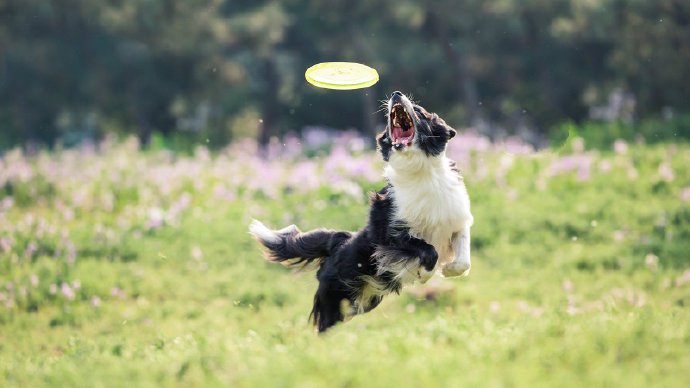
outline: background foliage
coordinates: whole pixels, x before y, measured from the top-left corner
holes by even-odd
[[[371,134],[379,122],[375,115],[376,101],[396,88],[413,94],[459,127],[471,125],[495,138],[505,132],[518,133],[536,145],[567,121],[582,122],[593,116],[609,120],[674,119],[690,110],[690,32],[690,3],[682,0],[545,0],[441,1],[375,0],[365,2],[292,0],[275,1],[255,0],[111,0],[107,1],[73,0],[50,2],[39,0],[6,0],[0,3],[0,149],[26,141],[52,144],[58,139],[67,144],[102,137],[105,132],[136,133],[147,143],[154,132],[220,147],[236,137],[257,136],[263,144],[272,136],[314,125],[359,129]],[[311,87],[303,81],[303,70],[317,61],[349,60],[367,63],[381,71],[381,83],[364,91],[331,93]],[[673,127],[688,135],[687,119]],[[673,130],[658,135],[673,138]]]
[[[0,387],[9,386],[418,386],[686,386],[690,352],[690,144],[690,3],[682,0],[467,0],[463,1],[221,0],[0,0]],[[372,149],[373,131],[382,125],[376,102],[395,89],[410,92],[460,130],[447,151],[463,171],[473,205],[472,275],[461,279],[437,279],[389,297],[375,310],[317,337],[306,320],[316,283],[312,273],[293,274],[264,260],[246,228],[254,217],[275,228],[294,223],[304,230],[320,227],[354,230],[364,225],[368,192],[382,186],[382,162]],[[347,92],[324,91],[305,84],[302,71],[316,61],[350,60],[368,63],[379,70],[382,81],[371,89]]]

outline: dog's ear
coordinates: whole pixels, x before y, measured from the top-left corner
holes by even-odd
[[[437,115],[434,114],[432,121],[435,130],[442,133],[446,134],[448,140],[449,140],[456,136],[457,132],[455,129],[446,124],[444,120]]]
[[[385,127],[387,128],[383,130],[384,131],[376,135],[376,144],[379,148],[391,144],[391,139],[389,135],[388,134],[388,127]]]
[[[389,131],[387,126],[383,132],[377,135],[376,140],[377,144],[377,148],[386,162],[389,160],[390,155],[392,147],[392,142],[389,136]]]
[[[383,132],[379,133],[376,137],[377,145],[380,146],[384,143],[390,143],[390,139],[388,135],[388,127],[385,128]]]

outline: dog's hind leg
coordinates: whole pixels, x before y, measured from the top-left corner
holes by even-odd
[[[314,324],[320,333],[324,332],[331,327],[344,320],[347,316],[351,315],[352,303],[348,286],[342,279],[342,271],[339,272],[334,263],[333,259],[329,258],[319,270],[317,274],[319,285],[314,298],[314,303],[311,315]]]
[[[320,286],[314,298],[314,304],[312,312],[312,318],[314,323],[317,328],[319,333],[322,333],[339,322],[344,321],[346,315],[349,315],[351,308],[351,301],[342,293],[327,289],[327,287]]]
[[[442,269],[442,273],[445,277],[468,276],[471,268],[470,249],[470,226],[466,225],[461,232],[454,234],[452,241],[453,250],[455,254],[454,260],[446,264]]]

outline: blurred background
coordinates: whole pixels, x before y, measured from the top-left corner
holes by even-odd
[[[300,0],[269,1],[253,0],[64,0],[57,2],[38,0],[3,0],[0,4],[0,150],[23,144],[68,146],[86,141],[100,141],[107,133],[136,134],[144,145],[156,140],[172,146],[199,143],[218,148],[238,138],[253,137],[264,145],[270,138],[316,126],[360,131],[369,137],[384,121],[377,111],[380,100],[393,90],[406,91],[457,128],[470,127],[494,139],[513,134],[538,147],[549,143],[575,127],[592,132],[616,132],[610,139],[643,136],[650,141],[690,137],[690,2],[683,0],[493,0],[390,1]],[[316,89],[303,80],[304,69],[321,61],[358,61],[378,69],[382,80],[370,89],[340,92]]]
[[[690,360],[690,21],[690,0],[318,0],[0,0],[0,387],[122,386],[225,387],[359,387],[422,386],[686,387]],[[460,168],[472,199],[472,275],[461,279],[436,278],[386,298],[380,306],[316,339],[307,320],[317,285],[312,271],[293,275],[266,260],[246,229],[254,218],[275,229],[294,224],[303,229],[360,230],[368,216],[368,194],[384,185],[382,159],[373,149],[373,134],[385,124],[380,102],[394,90],[405,91],[460,131],[446,150]],[[337,91],[314,88],[303,79],[307,67],[323,61],[359,61],[379,70],[380,82],[367,90]]]

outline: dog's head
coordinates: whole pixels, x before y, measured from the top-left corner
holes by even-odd
[[[392,155],[416,150],[421,151],[428,156],[436,156],[444,152],[448,141],[456,135],[456,131],[445,123],[438,115],[429,112],[421,106],[414,103],[401,92],[394,91],[387,105],[387,125],[385,131],[377,136],[377,145],[385,161],[389,161]]]

